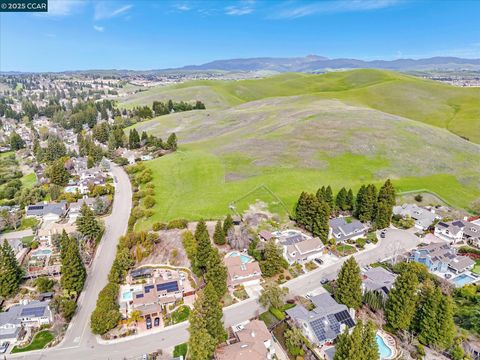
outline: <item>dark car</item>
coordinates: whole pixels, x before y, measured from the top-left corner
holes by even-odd
[[[385,238],[386,234],[386,231],[382,231],[380,234],[381,239],[382,238]]]
[[[10,344],[10,343],[6,341],[4,342],[0,345],[0,354],[2,354],[6,352]]]
[[[154,319],[154,326],[157,327],[159,326],[160,322],[160,318],[158,317]]]
[[[320,284],[324,285],[324,284],[328,283],[328,279],[324,278],[320,280]]]
[[[319,259],[320,258],[315,258],[314,261],[318,263],[320,265],[324,264],[323,263],[323,260]]]
[[[147,318],[146,321],[146,327],[147,329],[151,329],[152,327],[152,322],[151,318]]]

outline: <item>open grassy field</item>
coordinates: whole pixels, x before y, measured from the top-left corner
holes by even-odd
[[[271,210],[286,215],[293,207],[302,190],[314,191],[322,185],[331,184],[335,191],[344,186],[356,189],[363,183],[372,182],[379,184],[390,177],[399,192],[423,189],[427,189],[454,206],[469,209],[473,201],[480,197],[480,146],[460,138],[439,125],[382,111],[355,101],[353,97],[338,96],[354,90],[337,90],[336,96],[316,93],[320,88],[331,89],[334,82],[343,88],[367,89],[397,81],[422,81],[402,75],[374,71],[378,76],[345,76],[354,72],[347,72],[340,83],[337,73],[328,75],[317,85],[314,80],[322,77],[290,73],[290,82],[283,76],[262,80],[231,82],[213,82],[225,92],[228,87],[236,87],[237,91],[229,90],[238,100],[203,111],[192,111],[164,116],[134,125],[139,131],[144,130],[164,138],[172,131],[176,132],[180,140],[179,152],[146,163],[154,172],[157,203],[154,216],[138,223],[138,228],[148,228],[154,221],[164,221],[182,217],[189,219],[224,217],[232,204],[239,212],[258,199],[268,203]],[[267,80],[274,82],[271,86],[272,97],[256,98],[265,96],[269,89],[261,83]],[[186,83],[173,87],[173,91],[189,89]],[[168,97],[167,88],[161,88],[162,94]],[[261,85],[257,88],[248,84],[256,82]],[[289,86],[293,95],[282,88]],[[300,94],[308,90],[315,93]]]

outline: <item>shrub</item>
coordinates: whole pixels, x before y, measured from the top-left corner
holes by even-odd
[[[423,200],[423,196],[420,194],[418,194],[414,197],[415,201],[420,202],[424,201]]]
[[[145,208],[149,209],[153,207],[156,203],[156,199],[151,196],[148,196],[143,199],[143,204]]]
[[[285,313],[280,310],[276,308],[272,307],[270,307],[269,311],[279,320],[281,321],[285,319]]]
[[[39,242],[37,241],[32,241],[30,245],[31,249],[37,249],[39,246]]]
[[[45,292],[50,292],[53,288],[55,284],[55,280],[47,277],[40,277],[35,280],[35,285],[38,291],[42,293]]]
[[[188,224],[188,220],[184,219],[176,219],[170,221],[167,226],[167,229],[183,229],[187,228]]]
[[[165,230],[167,228],[167,224],[161,222],[157,222],[152,225],[152,230],[154,231]]]

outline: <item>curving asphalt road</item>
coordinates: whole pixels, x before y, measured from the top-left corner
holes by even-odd
[[[90,359],[94,360],[107,359],[141,359],[142,354],[172,347],[188,340],[187,322],[168,327],[157,332],[140,336],[126,338],[113,343],[103,342],[99,344],[90,333],[88,328],[85,332],[90,312],[81,310],[79,314],[85,314],[86,319],[79,319],[78,313],[72,322],[79,321],[72,326],[72,330],[60,347],[42,351],[30,352],[24,355],[12,355],[7,358],[20,358],[36,360]],[[374,248],[354,255],[361,266],[398,255],[417,246],[420,241],[412,232],[394,229],[389,229],[385,238],[380,240]],[[320,288],[320,280],[324,278],[334,279],[346,257],[337,263],[323,267],[286,282],[291,297],[298,295],[304,295]],[[263,310],[255,297],[233,305],[224,309],[224,322],[227,327],[258,316]],[[83,327],[85,333],[77,344],[71,334],[78,334]],[[92,302],[96,301],[96,292]],[[104,262],[102,256],[100,262]]]

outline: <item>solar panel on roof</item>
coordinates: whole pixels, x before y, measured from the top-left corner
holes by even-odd
[[[161,291],[166,290],[167,292],[171,292],[178,291],[179,289],[177,281],[173,281],[168,283],[158,284],[156,285],[157,291]]]
[[[32,210],[40,210],[44,208],[44,206],[42,205],[32,205],[27,209]]]
[[[148,285],[144,287],[144,289],[145,293],[149,293],[151,289],[152,290],[154,287],[154,285]]]
[[[314,332],[315,335],[319,341],[323,341],[326,340],[326,336],[324,319],[319,319],[315,320],[310,323]]]
[[[22,309],[20,316],[42,316],[44,313],[44,307],[33,307],[31,308],[26,308]]]
[[[137,300],[139,298],[143,298],[144,296],[144,294],[137,294],[136,296]]]

